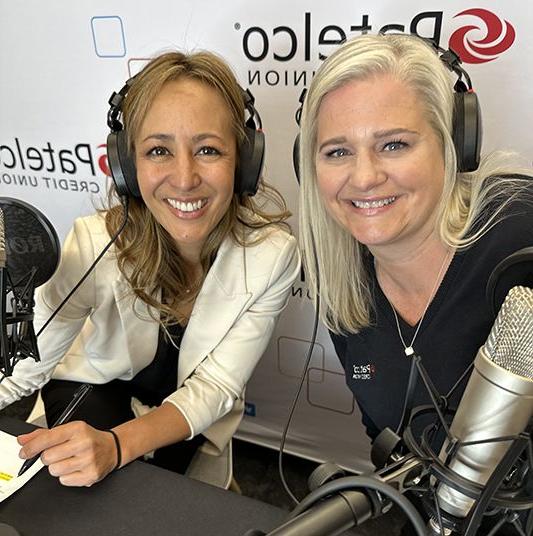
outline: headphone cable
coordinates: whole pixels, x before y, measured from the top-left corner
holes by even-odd
[[[313,240],[313,251],[317,276],[317,293],[315,313],[312,335],[308,351],[304,363],[304,367],[298,388],[291,406],[287,420],[281,437],[278,461],[278,469],[281,482],[285,490],[296,506],[300,502],[292,492],[289,487],[284,476],[283,467],[283,452],[287,434],[306,376],[317,336],[318,325],[320,305],[320,291],[319,272],[318,261],[316,253],[316,249]]]
[[[74,287],[67,295],[39,330],[36,335],[37,338],[55,317],[71,297],[74,294],[87,278],[101,259],[118,237],[123,230],[127,222],[128,218],[129,199],[127,195],[123,195],[119,197],[123,208],[123,219],[118,229],[111,239]]]

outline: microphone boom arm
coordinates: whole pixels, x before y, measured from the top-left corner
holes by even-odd
[[[353,527],[360,525],[368,519],[377,517],[388,511],[393,501],[402,509],[413,524],[418,535],[426,536],[425,523],[412,504],[402,494],[409,481],[416,482],[423,467],[421,460],[410,454],[401,460],[381,470],[378,478],[371,476],[355,476],[339,478],[320,487],[310,494],[291,512],[289,520],[279,527],[270,532],[266,536],[299,536],[303,533],[307,536],[336,536]],[[355,491],[363,488],[365,491]]]

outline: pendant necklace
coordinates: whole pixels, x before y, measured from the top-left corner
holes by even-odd
[[[394,307],[386,295],[384,294],[392,309],[395,320],[398,333],[403,346],[405,355],[408,357],[414,354],[413,345],[417,336],[428,309],[441,281],[441,277],[451,253],[451,251],[446,253],[444,259],[437,275],[435,283],[421,317],[418,323],[414,334],[409,345],[406,344],[401,330],[397,313]]]

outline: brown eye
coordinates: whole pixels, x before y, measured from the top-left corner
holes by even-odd
[[[169,154],[169,152],[165,147],[159,146],[155,146],[148,151],[147,154],[151,156],[165,156]]]
[[[221,154],[219,150],[211,146],[202,146],[197,152],[197,154],[201,155],[210,156],[220,155]]]

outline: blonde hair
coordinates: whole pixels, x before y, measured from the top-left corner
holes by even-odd
[[[219,247],[227,236],[231,236],[235,242],[243,246],[249,246],[264,239],[265,233],[253,233],[252,230],[275,224],[288,225],[284,222],[290,215],[279,192],[264,182],[261,177],[256,199],[234,194],[227,212],[207,238],[202,250],[200,260],[204,276],[198,281],[190,281],[185,260],[181,255],[173,239],[157,221],[141,198],[129,198],[129,220],[116,242],[117,261],[120,270],[129,283],[135,295],[157,311],[161,320],[166,323],[173,323],[185,320],[179,311],[180,306],[195,299]],[[131,154],[135,154],[135,140],[153,101],[167,82],[183,79],[193,79],[214,88],[222,97],[230,113],[233,132],[238,146],[245,140],[245,105],[241,88],[227,63],[213,53],[204,51],[188,54],[176,51],[165,53],[155,58],[137,75],[124,100],[123,109],[123,121]],[[108,197],[109,208],[105,214],[108,233],[112,236],[118,229],[122,220],[122,208],[116,204],[116,189],[112,185]],[[272,202],[279,212],[269,213],[261,208],[268,202]]]
[[[391,75],[414,90],[424,108],[425,116],[441,143],[444,166],[444,186],[437,212],[437,226],[440,237],[445,244],[455,248],[467,248],[497,222],[497,217],[506,204],[523,190],[524,181],[512,175],[531,174],[531,170],[509,168],[505,153],[494,153],[483,160],[478,170],[470,173],[459,173],[452,135],[454,105],[453,84],[451,75],[431,46],[416,36],[392,34],[388,35],[363,35],[345,43],[320,66],[311,84],[302,109],[299,159],[300,163],[300,212],[299,223],[303,262],[312,298],[316,302],[320,288],[321,318],[334,333],[355,332],[370,325],[372,303],[369,277],[364,260],[369,251],[329,215],[317,188],[315,159],[317,140],[317,120],[322,100],[329,93],[352,80],[364,80],[381,75]],[[502,200],[500,208],[478,227],[483,210],[497,199]],[[499,180],[486,180],[498,176]]]

